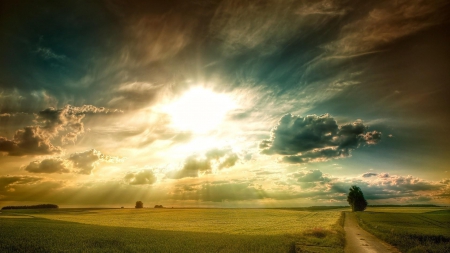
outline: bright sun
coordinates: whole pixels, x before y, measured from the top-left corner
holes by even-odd
[[[179,129],[193,131],[193,132],[202,133],[215,129],[221,123],[225,117],[227,112],[235,108],[236,107],[235,103],[231,97],[225,94],[220,94],[203,88],[197,87],[198,88],[193,88],[185,93],[180,98],[165,106],[163,106],[163,110],[171,116],[173,126]]]

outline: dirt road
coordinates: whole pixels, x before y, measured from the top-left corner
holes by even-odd
[[[345,212],[345,219],[344,228],[346,235],[346,241],[345,252],[348,253],[400,253],[400,251],[394,247],[377,238],[373,235],[364,230],[358,225],[355,214],[350,212]]]

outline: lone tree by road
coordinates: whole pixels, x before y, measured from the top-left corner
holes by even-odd
[[[136,204],[135,208],[143,208],[143,202],[141,201],[137,201]]]
[[[353,212],[358,211],[363,211],[365,210],[367,206],[367,202],[360,188],[355,185],[354,185],[349,189],[349,193],[347,199],[348,203],[351,205],[352,209]]]

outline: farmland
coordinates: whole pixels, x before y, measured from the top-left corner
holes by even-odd
[[[113,209],[60,209],[58,210],[14,210],[2,211],[1,215],[0,246],[0,252],[18,251],[27,252],[57,252],[61,251],[78,252],[82,251],[97,252],[140,252],[145,251],[160,252],[293,252],[298,249],[325,252],[343,252],[344,245],[340,210],[307,211],[272,209]]]
[[[342,227],[342,211],[349,211],[349,208],[332,209],[166,209],[65,209],[3,210],[0,214],[0,252],[178,252],[344,252],[344,233]],[[449,252],[450,230],[450,210],[438,207],[370,207],[364,212],[357,212],[358,221],[362,227],[379,238],[396,246],[403,252]]]
[[[360,226],[381,239],[397,247],[403,252],[450,252],[450,210],[439,208],[416,208],[410,207],[378,208],[369,208],[364,212],[358,212],[357,215]]]

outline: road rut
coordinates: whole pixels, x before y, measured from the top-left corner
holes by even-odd
[[[373,235],[368,232],[364,230],[359,226],[357,222],[357,218],[355,214],[350,212],[345,212],[345,219],[344,228],[346,235],[346,245],[344,249],[345,253],[400,253],[400,251],[393,246],[379,239]]]

